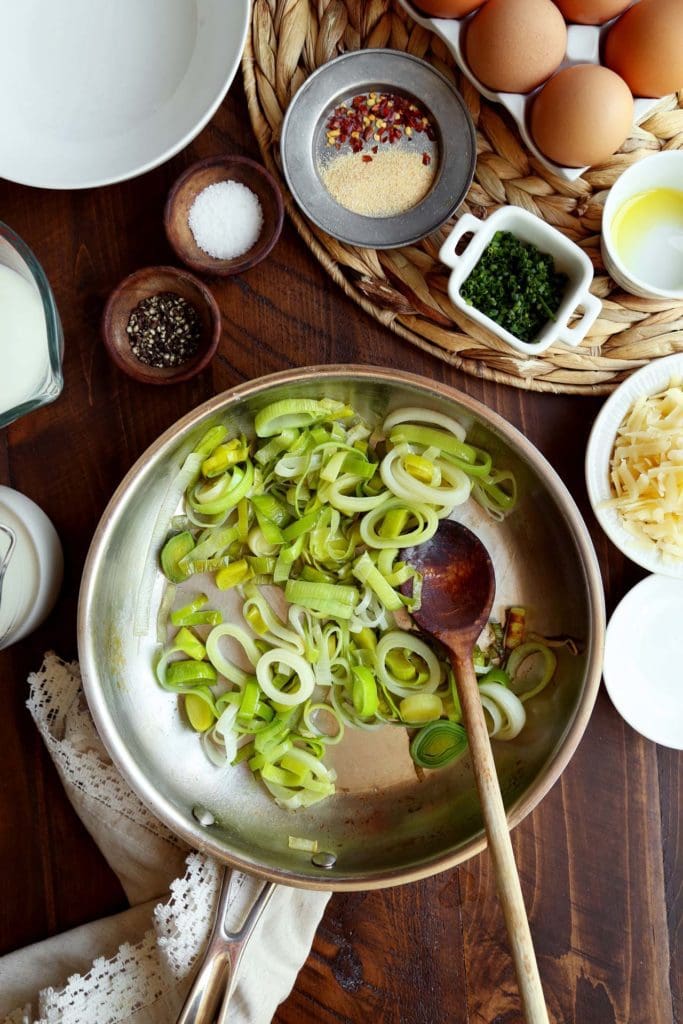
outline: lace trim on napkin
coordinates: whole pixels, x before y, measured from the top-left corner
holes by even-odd
[[[40,670],[29,677],[30,693],[27,706],[62,777],[67,789],[77,790],[100,802],[105,802],[114,812],[177,847],[183,846],[180,840],[155,818],[137,798],[131,799],[131,790],[111,761],[95,730],[81,690],[81,677],[78,663],[67,663],[51,652],[46,657]]]
[[[112,957],[98,957],[83,975],[72,975],[62,988],[47,987],[37,995],[36,1004],[13,1011],[1,1024],[134,1024],[167,1023],[177,1015],[189,978],[208,940],[217,902],[221,869],[215,861],[195,851],[186,856],[184,876],[170,883],[170,898],[155,905],[151,927],[138,942],[125,942]],[[75,789],[84,798],[73,802],[81,816],[88,798],[92,804],[90,825],[103,826],[118,814],[123,818],[125,839],[135,845],[136,831],[145,833],[144,841],[156,857],[169,851],[158,844],[173,843],[172,858],[181,859],[185,846],[148,812],[115,769],[97,735],[84,701],[78,664],[64,662],[53,653],[47,653],[41,670],[31,676],[28,706],[71,797]],[[310,950],[313,937],[330,894],[305,892],[282,886],[277,889],[269,910],[257,927],[259,955],[242,963],[231,1019],[242,1024],[266,1024],[289,991]],[[240,874],[227,912],[229,921],[254,899],[261,882]],[[269,963],[264,976],[262,963]],[[147,894],[139,902],[152,900]]]
[[[48,1024],[57,1020],[64,1024],[82,1024],[86,1021],[101,1024],[117,1024],[128,1019],[137,1011],[150,1006],[168,992],[169,986],[190,974],[208,939],[218,890],[219,872],[215,863],[201,854],[193,853],[188,856],[186,875],[172,883],[170,900],[154,909],[154,925],[137,944],[123,944],[112,958],[97,958],[86,975],[73,975],[62,989],[47,988],[41,992],[38,1024]],[[30,1018],[16,1010],[4,1024],[29,1024]]]
[[[194,851],[187,856],[185,875],[171,883],[169,899],[154,909],[153,926],[137,944],[124,943],[112,958],[98,957],[85,975],[73,975],[62,989],[47,988],[40,993],[38,1024],[59,1020],[61,1024],[81,1024],[85,1021],[113,1024],[126,1020],[137,1011],[153,1004],[175,983],[190,975],[207,941],[212,923],[219,885],[219,869],[214,861]],[[66,786],[84,793],[133,823],[176,846],[182,846],[175,836],[140,803],[112,764],[95,730],[82,694],[79,664],[67,663],[50,652],[40,670],[30,676],[30,694],[27,704]],[[15,1011],[4,1024],[30,1024],[30,1009]]]

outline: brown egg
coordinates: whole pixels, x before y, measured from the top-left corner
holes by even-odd
[[[457,18],[462,17],[470,13],[482,5],[486,0],[415,0],[415,5],[418,10],[430,16],[440,18]]]
[[[566,24],[559,10],[551,0],[490,0],[477,12],[467,28],[465,42],[466,59],[473,73],[484,85],[499,91],[524,93],[530,91],[547,79],[558,67],[565,54],[567,38]]]
[[[538,148],[549,158],[559,164],[574,167],[589,166],[603,162],[621,146],[630,133],[633,119],[633,98],[624,80],[607,68],[594,64],[584,64],[563,68],[544,86],[533,102],[531,113],[531,134]]]
[[[631,4],[633,0],[554,0],[568,22],[593,25],[600,25],[621,13]]]
[[[646,97],[659,97],[683,88],[683,0],[641,0],[614,23],[608,33],[605,45],[604,63],[621,76],[626,81],[634,95]]]

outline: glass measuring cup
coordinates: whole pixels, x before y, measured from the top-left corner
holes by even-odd
[[[57,398],[63,387],[62,365],[63,333],[53,294],[44,272],[31,250],[11,228],[0,222],[0,429],[21,416]]]

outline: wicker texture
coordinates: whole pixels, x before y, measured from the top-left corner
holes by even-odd
[[[604,272],[600,252],[601,214],[607,191],[627,166],[655,150],[683,148],[683,92],[664,98],[632,135],[618,154],[571,183],[557,177],[527,152],[514,125],[501,108],[485,100],[459,72],[444,42],[412,21],[398,3],[387,0],[254,0],[251,27],[242,66],[250,115],[264,161],[281,183],[289,214],[303,238],[330,275],[362,308],[413,344],[475,376],[539,392],[605,394],[632,371],[652,359],[683,350],[683,302],[639,298],[621,291]],[[426,59],[457,84],[476,126],[478,155],[475,178],[459,214],[468,210],[481,219],[504,203],[518,205],[550,222],[585,249],[597,270],[592,290],[604,301],[602,314],[578,349],[556,345],[537,357],[518,356],[461,314],[447,299],[447,269],[438,261],[438,250],[452,223],[415,245],[386,251],[355,248],[336,241],[307,220],[290,197],[280,168],[278,142],[283,117],[290,99],[311,71],[343,52],[364,47],[392,47]]]

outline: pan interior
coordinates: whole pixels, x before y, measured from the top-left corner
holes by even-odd
[[[251,433],[256,410],[283,397],[332,397],[348,402],[373,423],[393,409],[406,405],[426,407],[460,418],[474,443],[490,451],[499,465],[515,472],[521,497],[516,511],[501,523],[493,522],[472,500],[455,515],[479,535],[491,554],[496,573],[495,618],[510,604],[526,605],[530,629],[545,635],[569,634],[578,641],[579,654],[559,649],[556,680],[527,705],[527,723],[517,740],[493,744],[505,803],[517,817],[528,811],[544,792],[576,718],[597,687],[596,626],[601,618],[588,541],[575,508],[547,464],[510,428],[492,421],[483,407],[394,374],[361,372],[305,376],[219,396],[168,433],[139,461],[112,500],[95,537],[85,570],[79,613],[80,652],[87,697],[104,742],[131,785],[158,816],[193,845],[208,850],[239,867],[295,885],[340,889],[389,884],[432,873],[470,855],[482,846],[482,826],[470,763],[466,758],[443,770],[418,774],[410,758],[406,731],[391,725],[370,735],[351,728],[329,759],[339,772],[337,795],[305,811],[282,811],[244,765],[218,770],[207,761],[196,734],[184,723],[177,697],[159,688],[151,665],[159,648],[157,618],[166,583],[158,567],[158,552],[181,499],[176,477],[184,456],[212,421],[225,422],[232,431]],[[311,855],[288,848],[289,836],[317,839],[319,850],[334,854],[335,866],[328,872],[311,862]],[[206,826],[195,820],[197,807],[209,811],[216,823]]]

